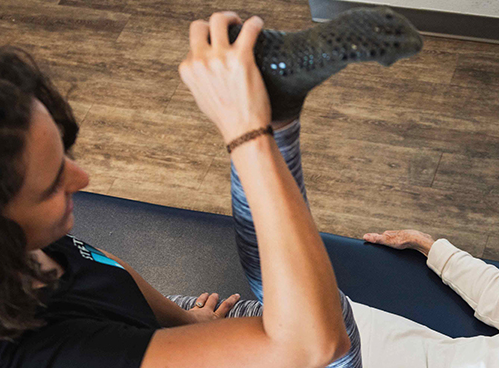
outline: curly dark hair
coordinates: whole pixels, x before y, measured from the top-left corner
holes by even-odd
[[[36,329],[47,325],[46,321],[35,318],[37,306],[47,307],[40,300],[40,296],[33,287],[34,279],[43,282],[50,289],[54,290],[58,286],[57,271],[42,271],[39,263],[28,255],[27,248],[27,238],[20,225],[2,215],[6,206],[20,190],[24,181],[26,167],[22,160],[30,124],[32,105],[35,97],[44,104],[62,133],[66,153],[75,142],[79,129],[69,103],[61,96],[48,77],[39,68],[31,55],[17,47],[8,45],[0,47],[0,251],[2,258],[0,269],[0,339],[12,342],[26,330]]]

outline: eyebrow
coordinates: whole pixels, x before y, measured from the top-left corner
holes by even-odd
[[[40,198],[40,200],[43,200],[49,196],[57,185],[64,171],[65,165],[65,158],[64,156],[60,167],[56,177],[54,181],[50,186],[49,188],[44,191],[43,192]]]

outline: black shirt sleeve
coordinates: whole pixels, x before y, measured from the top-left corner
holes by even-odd
[[[6,361],[10,361],[9,368],[108,368],[139,368],[155,329],[141,328],[114,321],[101,321],[89,319],[72,319],[50,325],[24,335],[21,344],[10,350],[11,356]]]

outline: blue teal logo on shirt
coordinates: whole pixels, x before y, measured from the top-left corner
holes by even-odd
[[[106,256],[100,251],[92,246],[84,243],[75,238],[75,237],[68,234],[73,240],[73,244],[78,248],[83,258],[95,261],[100,263],[109,265],[124,269],[124,267],[115,261],[111,259]]]

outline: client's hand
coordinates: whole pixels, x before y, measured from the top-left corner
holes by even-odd
[[[253,49],[259,34],[263,26],[263,20],[255,16],[245,22],[235,42],[230,45],[228,30],[229,24],[236,23],[242,24],[241,19],[233,12],[213,13],[209,21],[197,20],[190,24],[190,45],[191,49],[186,58],[180,65],[178,69],[182,80],[191,91],[200,109],[216,124],[222,135],[226,144],[252,130],[259,129],[267,126],[271,120],[271,109],[269,97],[262,77],[255,61]],[[207,42],[210,35],[211,45]]]
[[[218,300],[219,296],[216,292],[210,295],[206,293],[201,294],[195,302],[201,302],[204,306],[200,308],[196,306],[189,310],[188,311],[192,320],[192,323],[208,322],[217,319],[221,318],[225,318],[226,315],[240,298],[239,294],[235,294],[226,299],[219,307],[215,312],[215,310]]]
[[[395,249],[403,250],[407,248],[414,249],[419,251],[427,256],[431,247],[435,241],[429,234],[426,234],[416,230],[393,230],[391,231],[386,231],[382,234],[374,233],[366,233],[363,237],[363,239],[369,242],[379,244],[386,245]]]

